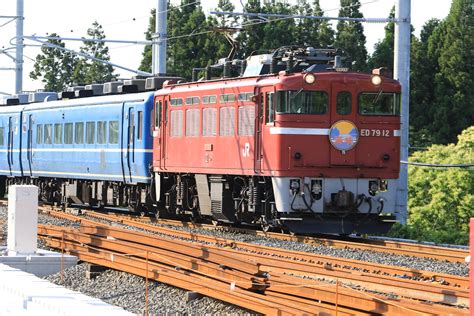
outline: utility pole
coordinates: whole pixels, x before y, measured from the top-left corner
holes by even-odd
[[[156,12],[156,16],[155,33],[153,37],[152,54],[152,73],[156,75],[162,74],[166,74],[166,67],[167,29],[167,0],[158,0]]]
[[[409,123],[409,101],[410,83],[409,79],[410,75],[410,48],[411,26],[411,0],[397,0],[395,14],[395,19],[399,22],[395,26],[394,61],[394,79],[399,80],[402,87],[401,102],[401,134],[400,161],[408,161],[408,145]],[[408,208],[407,204],[408,198],[408,164],[400,164],[400,173],[397,192],[397,208],[400,213],[396,215],[401,224],[406,224],[408,213]]]
[[[17,0],[17,6],[16,29],[16,56],[15,61],[16,65],[15,70],[16,73],[15,90],[16,93],[20,93],[23,89],[23,38],[24,6],[24,0]]]

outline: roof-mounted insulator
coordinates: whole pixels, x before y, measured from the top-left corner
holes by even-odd
[[[94,97],[95,96],[100,96],[104,94],[104,84],[90,84],[85,86],[85,90],[90,91],[92,91]]]
[[[29,94],[29,98],[28,99],[29,103],[54,101],[58,99],[58,94],[55,92],[34,92]]]
[[[103,93],[103,94],[107,95],[116,94],[118,93],[118,87],[124,84],[120,81],[114,81],[112,82],[108,82],[104,84]]]

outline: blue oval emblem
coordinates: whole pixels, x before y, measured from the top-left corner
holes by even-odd
[[[332,145],[335,149],[342,151],[346,151],[351,149],[357,144],[359,137],[359,133],[357,128],[354,123],[346,120],[340,120],[333,124],[329,131],[329,138]]]

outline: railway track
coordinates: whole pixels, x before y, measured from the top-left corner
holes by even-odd
[[[260,278],[258,282],[251,281],[244,290],[249,291],[256,290],[251,286],[256,286],[261,292],[263,286],[265,295],[275,299],[274,303],[280,300],[302,308],[300,312],[309,312],[302,307],[307,306],[315,307],[314,297],[327,304],[325,312],[334,313],[334,307],[339,305],[349,309],[379,314],[387,312],[393,314],[406,314],[410,311],[431,314],[466,314],[466,310],[459,306],[468,306],[468,282],[466,278],[409,269],[379,265],[286,250],[233,241],[215,237],[174,230],[169,228],[161,227],[120,216],[89,212],[87,214],[97,219],[115,222],[156,234],[152,236],[148,233],[129,233],[135,237],[126,237],[125,233],[114,227],[100,229],[100,237],[125,241],[129,243],[153,246],[156,239],[156,235],[175,238],[173,242],[174,248],[184,248],[183,242],[188,245],[190,241],[200,243],[207,250],[202,250],[201,256],[193,258],[208,261],[211,248],[227,258],[232,258],[257,264],[259,273],[251,275],[255,278]],[[98,225],[106,225],[83,217],[50,211],[51,215],[82,222],[81,233],[98,234]],[[53,246],[69,247],[67,251],[79,251],[71,245],[57,240]],[[272,314],[267,305],[255,311]],[[225,260],[218,263],[226,267],[234,267]],[[119,253],[135,253],[140,249],[130,249]],[[43,237],[57,235],[57,232],[45,232]],[[87,244],[87,237],[82,236],[79,244]],[[104,245],[104,241],[91,242],[93,246]],[[182,262],[178,267],[185,269],[191,269]],[[226,280],[232,280],[232,276],[226,275]],[[287,303],[281,303],[283,312]],[[350,305],[355,300],[360,305]],[[214,297],[222,299],[221,293]],[[242,303],[227,301],[238,305]]]
[[[469,255],[469,251],[463,249],[443,247],[416,243],[378,240],[363,238],[345,238],[349,240],[341,240],[336,236],[332,238],[315,237],[292,235],[283,233],[267,232],[257,230],[234,227],[217,227],[212,225],[174,220],[160,219],[152,219],[149,217],[135,217],[127,215],[118,215],[118,219],[132,219],[164,225],[206,229],[211,230],[220,229],[231,230],[240,233],[272,238],[280,240],[299,242],[313,245],[317,244],[339,248],[347,248],[374,251],[394,254],[433,259],[451,262],[465,262],[465,258]],[[105,213],[99,212],[87,212],[88,215],[99,218]]]

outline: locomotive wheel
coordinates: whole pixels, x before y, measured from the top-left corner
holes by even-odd
[[[265,223],[261,223],[261,228],[263,232],[269,232],[271,228],[271,227],[268,223],[264,222]]]

